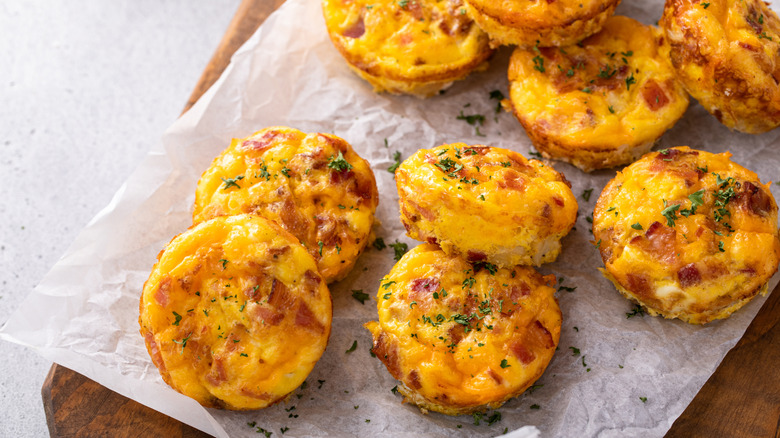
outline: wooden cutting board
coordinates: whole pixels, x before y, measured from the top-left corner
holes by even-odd
[[[739,342],[728,354],[685,411],[674,423],[666,437],[743,437],[780,438],[780,284],[769,297]],[[208,437],[204,433],[114,392],[76,372],[56,364],[51,369],[42,388],[42,397],[49,430],[52,438],[109,436],[114,437]],[[217,50],[201,77],[184,109],[188,110],[217,79],[228,64],[231,56],[255,31],[259,26],[285,0],[243,0]]]

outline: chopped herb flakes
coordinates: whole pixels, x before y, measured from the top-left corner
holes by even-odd
[[[591,196],[594,189],[592,188],[590,188],[582,191],[581,197],[587,202],[589,202]]]
[[[376,238],[372,244],[373,247],[378,250],[382,250],[386,248],[386,246],[387,246],[382,238]]]
[[[357,341],[355,340],[352,345],[345,353],[350,353],[356,350],[357,346]]]
[[[239,189],[242,187],[237,183],[245,177],[243,175],[239,175],[233,178],[221,178],[221,179],[224,183],[222,190],[225,190],[231,187],[235,187]]]
[[[393,154],[393,158],[395,162],[386,170],[391,173],[395,173],[395,172],[400,165],[401,163],[401,153],[397,151]]]
[[[393,243],[388,245],[393,248],[394,252],[394,260],[399,261],[408,250],[408,246],[406,243],[400,242],[397,240]]]
[[[347,162],[343,155],[341,151],[339,151],[338,156],[331,156],[328,163],[328,168],[330,168],[342,172],[349,171],[354,167],[349,163]]]
[[[369,295],[365,293],[361,290],[352,290],[352,297],[358,301],[362,304],[364,304],[366,300],[369,300]]]

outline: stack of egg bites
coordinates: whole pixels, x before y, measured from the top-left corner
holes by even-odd
[[[331,329],[332,301],[327,284],[345,277],[368,242],[378,198],[375,178],[367,162],[356,154],[347,142],[331,134],[308,134],[286,127],[271,127],[231,143],[203,174],[197,186],[192,227],[174,238],[160,254],[144,287],[140,302],[140,330],[152,359],[167,384],[205,406],[241,410],[263,408],[284,399],[303,382],[326,349]]]
[[[541,276],[532,266],[553,261],[561,250],[560,240],[574,225],[578,206],[567,180],[550,166],[536,160],[527,160],[516,152],[488,146],[472,146],[456,143],[418,151],[402,163],[395,172],[402,221],[410,237],[424,242],[404,255],[382,280],[377,294],[378,320],[364,325],[373,335],[373,352],[399,384],[398,389],[406,401],[417,405],[424,412],[429,410],[451,415],[467,414],[497,407],[526,390],[540,377],[550,361],[559,341],[562,320],[554,289],[555,276]]]

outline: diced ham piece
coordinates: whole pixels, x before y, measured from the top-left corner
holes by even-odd
[[[298,310],[295,316],[295,324],[315,334],[322,334],[325,332],[325,328],[321,322],[317,318],[315,314],[311,310],[306,303],[301,301],[299,305]]]
[[[695,285],[701,282],[701,275],[699,270],[693,262],[689,264],[684,266],[678,270],[678,277],[681,288],[687,288]]]
[[[649,108],[653,111],[657,111],[662,108],[670,102],[662,87],[654,80],[650,79],[645,85],[642,91],[643,96]]]

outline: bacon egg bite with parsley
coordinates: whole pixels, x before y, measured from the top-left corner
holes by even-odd
[[[542,276],[530,267],[499,268],[488,263],[472,264],[459,257],[446,255],[434,244],[421,244],[403,256],[381,282],[377,296],[379,320],[364,324],[373,336],[373,352],[385,365],[392,376],[401,382],[397,387],[405,400],[418,406],[424,411],[429,410],[451,415],[467,414],[501,406],[504,402],[522,393],[540,377],[552,358],[560,337],[561,313],[551,285],[555,283],[554,276]]]
[[[568,162],[587,172],[629,163],[637,159],[650,150],[656,140],[683,115],[688,106],[689,98],[666,59],[659,55],[657,42],[661,32],[627,17],[615,16],[607,20],[602,31],[579,44],[560,48],[516,49],[512,55],[509,68],[510,98],[515,116],[523,126],[534,145],[544,156]]]
[[[313,258],[296,238],[271,221],[254,215],[239,215],[212,219],[196,225],[173,239],[160,254],[144,287],[140,302],[140,327],[149,353],[164,381],[177,391],[194,399],[204,406],[240,410],[264,408],[283,399],[303,382],[325,350],[331,329],[332,310],[330,294]]]
[[[378,200],[378,194],[374,175],[368,163],[354,152],[351,146],[341,138],[330,134],[315,133],[309,134],[287,127],[272,127],[261,130],[246,139],[234,139],[229,147],[216,158],[209,169],[204,172],[197,186],[193,218],[195,223],[218,216],[249,213],[263,216],[276,222],[300,240],[316,260],[320,272],[328,283],[341,279],[350,271],[368,241]]]
[[[731,161],[729,153],[712,154],[683,146],[651,153],[626,168],[607,184],[596,205],[593,218],[593,231],[605,268],[603,272],[621,294],[645,307],[650,314],[701,324],[727,317],[760,293],[766,293],[768,280],[776,272],[780,258],[780,242],[777,224],[777,205],[767,185],[760,182],[756,174]]]
[[[763,133],[780,125],[780,20],[763,0],[726,0],[707,2],[684,0],[666,1],[661,24],[665,32],[669,57],[680,79],[689,93],[723,124],[732,129],[747,133]]]
[[[488,146],[468,146],[462,142],[420,150],[403,162],[395,172],[402,221],[409,236],[417,240],[437,244],[448,254],[457,254],[470,261],[487,261],[505,267],[521,264],[538,266],[555,260],[561,249],[560,239],[568,233],[575,223],[578,205],[566,178],[548,165],[536,160],[528,160],[514,151]]]
[[[396,94],[411,94],[420,97],[429,97],[448,87],[453,81],[465,78],[472,71],[487,67],[487,61],[493,52],[489,47],[488,37],[468,16],[460,0],[323,0],[322,4],[326,25],[332,42],[356,73],[371,84],[376,92],[385,91]]]
[[[492,46],[505,45],[516,45],[527,48],[538,46],[560,46],[574,44],[600,30],[605,20],[612,15],[620,0],[507,0],[503,1],[487,0],[465,0],[468,6],[468,12],[482,29],[489,33]]]

